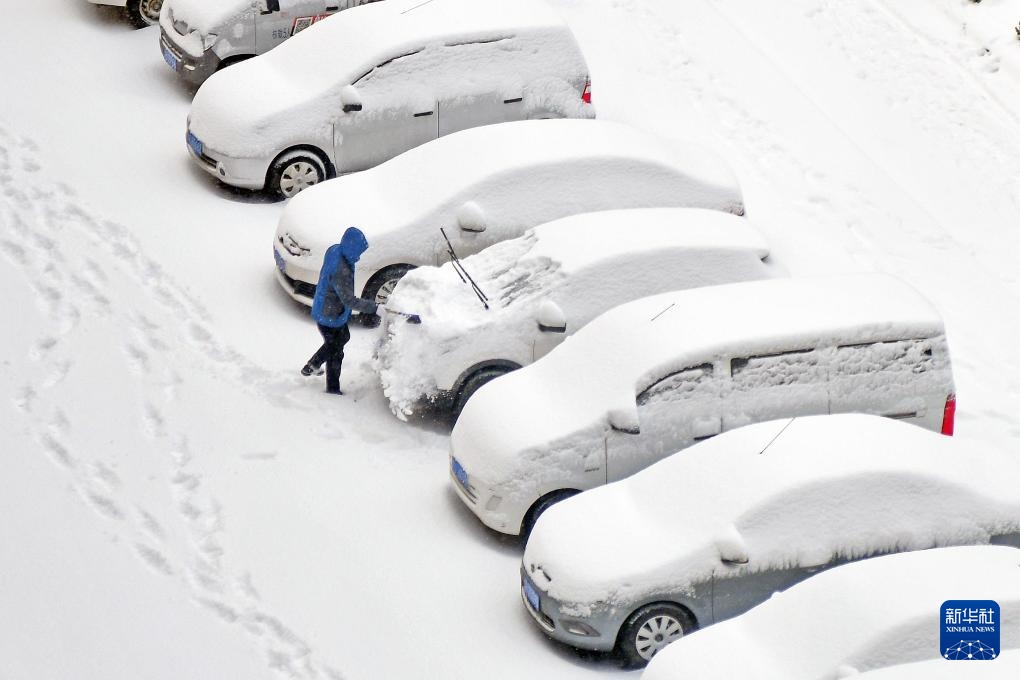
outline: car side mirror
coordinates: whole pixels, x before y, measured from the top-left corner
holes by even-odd
[[[743,538],[735,526],[731,525],[724,532],[724,533],[716,538],[715,545],[722,563],[729,566],[743,565],[749,563],[749,555]]]
[[[468,201],[461,206],[457,212],[457,222],[461,230],[474,233],[480,233],[486,231],[485,214],[481,207],[473,201]]]
[[[631,434],[635,435],[640,434],[640,424],[636,404],[628,408],[620,408],[611,410],[608,415],[609,425],[613,430],[627,434]]]
[[[359,91],[354,86],[348,85],[341,90],[341,103],[343,107],[343,113],[349,113],[363,110],[363,103]]]
[[[567,323],[565,315],[561,308],[554,302],[550,300],[544,300],[540,306],[538,311],[537,320],[538,327],[541,332],[550,333],[565,333],[567,329]]]

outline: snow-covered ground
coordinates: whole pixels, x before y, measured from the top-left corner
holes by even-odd
[[[155,28],[132,32],[109,10],[78,0],[11,2],[0,51],[0,277],[7,308],[0,344],[0,436],[4,450],[0,534],[0,678],[210,678],[579,677],[622,673],[611,662],[583,658],[544,640],[527,616],[518,594],[519,546],[486,533],[447,487],[448,431],[393,419],[369,363],[376,332],[357,329],[349,346],[344,399],[330,398],[296,373],[319,340],[305,310],[288,299],[273,280],[271,240],[283,204],[223,189],[192,164],[184,149],[184,124],[192,95],[161,62]],[[743,184],[749,215],[767,234],[775,260],[795,275],[876,269],[901,276],[934,301],[946,319],[959,396],[958,436],[1008,442],[1020,435],[1020,360],[1012,345],[1020,333],[1020,229],[1020,43],[1014,31],[1020,0],[787,0],[554,0],[578,36],[592,70],[595,101],[601,116],[713,146],[730,160]]]

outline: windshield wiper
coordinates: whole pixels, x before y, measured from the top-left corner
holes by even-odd
[[[476,295],[483,305],[486,310],[490,309],[487,297],[464,267],[444,229],[441,226],[440,230],[447,245],[447,251],[451,259],[451,264],[463,283],[469,284]]]

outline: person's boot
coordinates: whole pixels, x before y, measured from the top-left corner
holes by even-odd
[[[324,369],[320,366],[319,368],[315,368],[312,364],[308,363],[301,369],[301,374],[306,377],[314,375],[321,375],[324,373]]]

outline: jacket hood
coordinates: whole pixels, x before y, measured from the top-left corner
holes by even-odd
[[[368,248],[368,243],[367,239],[362,231],[355,227],[350,227],[345,232],[341,240],[340,244],[333,246],[327,251],[326,260],[329,261],[331,252],[335,249],[349,262],[353,264],[356,263]]]

